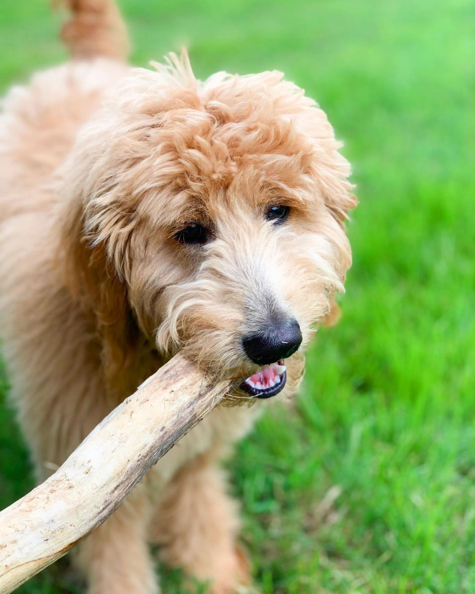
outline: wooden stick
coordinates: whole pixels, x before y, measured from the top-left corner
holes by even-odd
[[[182,355],[178,354],[140,387],[136,393],[128,398],[102,421],[73,453],[54,475],[21,499],[0,513],[0,594],[7,594],[65,554],[80,539],[102,524],[115,510],[148,469],[220,402],[233,385],[230,381],[217,383],[205,375]]]

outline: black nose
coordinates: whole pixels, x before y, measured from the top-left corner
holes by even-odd
[[[243,347],[248,357],[257,364],[264,365],[276,362],[281,359],[289,357],[297,351],[302,341],[302,336],[299,324],[296,320],[287,320],[284,322],[274,322],[262,328],[260,332],[247,336],[243,340]]]

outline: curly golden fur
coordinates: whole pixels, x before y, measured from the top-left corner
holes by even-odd
[[[350,170],[323,110],[277,71],[238,77],[219,72],[203,82],[196,79],[185,54],[151,70],[130,68],[123,62],[128,46],[124,25],[112,0],[67,0],[72,16],[61,34],[73,57],[69,63],[35,75],[28,86],[14,87],[4,100],[0,123],[0,309],[5,356],[13,385],[12,396],[41,481],[72,452],[94,425],[179,349],[222,376],[244,378],[260,369],[243,353],[242,338],[258,329],[272,313],[297,319],[303,336],[302,349],[287,360],[287,384],[279,398],[288,398],[296,391],[303,369],[302,351],[319,324],[337,320],[334,293],[341,291],[352,254],[343,228],[348,211],[356,205],[348,178]],[[235,505],[228,497],[218,463],[230,444],[246,434],[265,401],[252,406],[218,407],[153,468],[114,515],[75,549],[74,560],[87,579],[90,594],[150,594],[158,591],[147,542],[160,542],[164,558],[202,580],[210,580],[212,594],[226,594],[249,582],[249,566],[236,541],[239,524]],[[200,247],[179,243],[175,234],[193,221],[207,228],[212,240]],[[272,204],[290,207],[289,220],[277,227],[263,215]],[[252,400],[239,392],[230,397],[233,403]]]

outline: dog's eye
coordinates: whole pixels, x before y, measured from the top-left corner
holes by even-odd
[[[201,245],[206,243],[209,236],[208,231],[205,227],[198,223],[192,223],[186,227],[175,234],[175,238],[181,243],[186,244],[194,244]]]
[[[276,224],[280,224],[284,222],[288,218],[290,211],[290,207],[282,205],[275,205],[270,207],[267,211],[266,216],[267,220],[272,221]]]

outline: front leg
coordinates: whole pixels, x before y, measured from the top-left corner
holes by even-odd
[[[226,486],[223,474],[218,467],[212,454],[208,453],[198,457],[183,467],[170,482],[157,512],[153,526],[152,540],[157,543],[163,545],[163,558],[170,566],[182,568],[185,572],[201,581],[209,581],[211,585],[210,594],[233,594],[239,591],[239,586],[250,583],[249,567],[246,556],[237,543],[237,536],[239,525],[236,503],[226,494]]]

